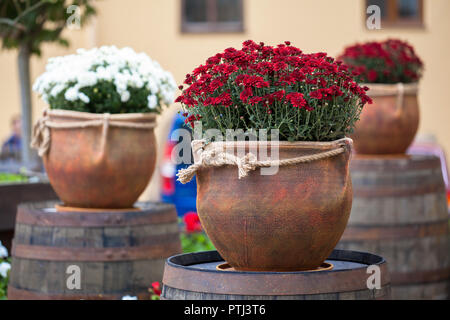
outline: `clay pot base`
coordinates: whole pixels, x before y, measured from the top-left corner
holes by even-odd
[[[56,211],[61,212],[120,212],[141,211],[141,208],[136,207],[130,208],[115,209],[101,208],[83,208],[73,207],[57,204],[55,204],[55,207]]]
[[[312,272],[329,271],[333,269],[333,264],[326,262],[325,262],[320,266],[315,269],[310,270],[306,270],[298,271],[299,272]],[[216,270],[220,271],[224,271],[235,272],[237,271],[226,262],[216,266]],[[294,271],[288,271],[291,272],[296,272]]]

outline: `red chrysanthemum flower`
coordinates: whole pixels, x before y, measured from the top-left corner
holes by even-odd
[[[161,294],[161,286],[159,282],[154,282],[151,284],[151,288],[153,292],[153,294],[154,294],[158,296],[162,295]]]
[[[185,214],[183,218],[185,224],[186,230],[186,232],[197,232],[202,230],[201,224],[197,213],[193,212],[189,212]]]
[[[291,104],[295,107],[301,108],[305,107],[307,102],[306,101],[302,93],[293,92],[286,95],[286,99],[291,102]]]

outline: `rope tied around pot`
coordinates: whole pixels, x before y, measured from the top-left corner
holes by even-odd
[[[294,158],[279,160],[270,160],[258,161],[256,156],[252,153],[248,153],[243,157],[238,157],[232,154],[225,152],[220,152],[217,150],[203,150],[200,156],[200,161],[184,169],[180,169],[176,175],[181,183],[185,184],[191,181],[194,176],[200,168],[220,167],[226,165],[234,165],[238,167],[238,178],[240,179],[248,176],[249,172],[253,171],[257,168],[277,166],[285,166],[311,162],[333,157],[346,152],[348,145],[349,138],[344,138],[339,141],[339,147],[331,150],[315,154],[302,156]]]
[[[405,95],[413,95],[418,93],[418,89],[419,87],[417,83],[410,83],[406,84],[402,83],[395,84],[367,84],[370,88],[367,94],[371,97],[390,96],[397,96],[397,110],[402,110]]]
[[[83,115],[86,120],[82,120],[66,122],[52,121],[45,110],[42,118],[39,118],[33,128],[32,135],[32,139],[30,146],[38,150],[38,153],[41,157],[47,154],[50,148],[51,138],[50,129],[79,129],[91,127],[103,127],[101,141],[102,150],[106,143],[107,132],[109,127],[113,127],[137,129],[150,129],[154,128],[156,124],[154,122],[150,123],[127,122],[114,120],[111,120],[111,114],[107,113],[95,115]],[[78,112],[65,111],[64,115],[68,118],[79,118]]]

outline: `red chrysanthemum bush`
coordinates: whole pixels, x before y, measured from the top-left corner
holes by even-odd
[[[244,42],[241,50],[230,48],[209,58],[205,63],[186,76],[184,83],[188,86],[175,101],[182,103],[187,123],[193,128],[195,121],[201,120],[203,130],[218,128],[225,137],[227,129],[257,130],[262,129],[279,129],[280,140],[297,141],[332,141],[343,137],[351,132],[364,104],[372,101],[366,94],[367,88],[360,87],[354,80],[347,66],[324,53],[306,54],[288,42],[274,47],[248,40]]]
[[[369,42],[361,44],[357,44],[347,47],[339,58],[346,64],[356,77],[358,82],[371,83],[384,83],[388,84],[399,83],[411,83],[419,81],[422,74],[423,64],[421,60],[416,54],[413,47],[406,42],[394,39],[390,39],[382,42]]]

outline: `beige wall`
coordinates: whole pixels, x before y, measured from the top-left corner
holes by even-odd
[[[338,55],[344,46],[359,41],[397,37],[411,42],[425,62],[426,68],[421,85],[420,99],[421,107],[421,119],[420,132],[435,134],[442,145],[450,152],[450,131],[448,123],[450,119],[450,107],[447,101],[447,90],[450,90],[450,20],[448,16],[450,9],[450,0],[425,0],[425,29],[392,29],[369,31],[364,26],[364,0],[244,0],[245,32],[236,34],[180,34],[180,0],[102,0],[97,3],[99,14],[94,24],[80,31],[66,31],[67,36],[72,40],[72,46],[68,49],[63,49],[50,45],[44,48],[43,58],[32,58],[32,78],[35,79],[44,69],[47,57],[73,52],[78,47],[91,47],[95,45],[104,45],[131,46],[137,51],[144,51],[173,73],[178,83],[182,82],[184,76],[208,57],[230,46],[239,47],[242,41],[249,39],[275,44],[288,40],[306,52],[325,51],[332,55]],[[0,94],[2,103],[0,111],[0,138],[5,138],[9,131],[9,120],[12,115],[19,112],[19,97],[15,52],[0,52]],[[174,106],[160,117],[158,132],[160,146],[166,136],[170,119],[177,107]],[[43,110],[44,104],[34,95],[35,117]],[[153,180],[151,188],[147,193],[151,198],[157,198],[157,179]]]

